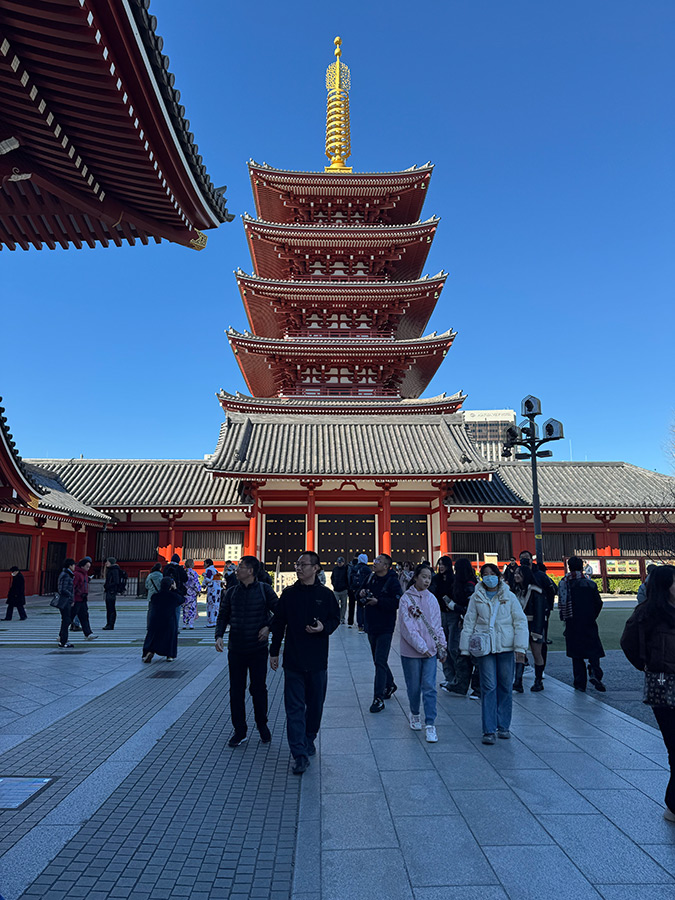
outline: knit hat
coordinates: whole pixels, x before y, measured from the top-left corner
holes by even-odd
[[[367,564],[368,563],[368,559],[367,554],[363,553],[358,556],[358,562]]]

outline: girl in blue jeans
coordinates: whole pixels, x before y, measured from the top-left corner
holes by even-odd
[[[479,634],[489,652],[474,657],[480,672],[483,744],[495,744],[496,737],[509,739],[512,711],[512,691],[515,663],[514,652],[525,653],[529,642],[528,623],[519,601],[503,580],[497,566],[486,563],[481,569],[481,580],[470,599],[460,639],[460,653],[469,655],[471,636]]]
[[[424,707],[426,740],[435,743],[438,739],[435,726],[436,714],[436,682],[437,662],[444,659],[447,651],[447,645],[442,626],[438,602],[428,589],[433,575],[431,567],[427,564],[420,564],[414,571],[411,585],[402,596],[399,603],[400,652],[410,708],[410,728],[421,732],[420,698]]]

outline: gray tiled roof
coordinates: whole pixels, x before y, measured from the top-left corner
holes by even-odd
[[[573,462],[556,461],[538,463],[540,498],[542,507],[572,509],[642,509],[675,508],[675,477],[648,470],[623,462]],[[528,462],[501,463],[491,482],[456,483],[450,502],[450,506],[529,506],[532,502],[531,468]]]
[[[40,497],[38,509],[34,514],[39,515],[40,512],[58,512],[79,519],[104,523],[110,521],[110,517],[87,505],[67,491],[55,472],[30,464],[24,463],[32,481],[36,482],[45,493]]]
[[[417,415],[325,416],[314,414],[310,417],[288,415],[229,413],[214,453],[206,462],[210,468],[236,475],[308,475],[328,477],[355,476],[381,478],[389,476],[414,477],[480,474],[494,470],[494,466],[483,459],[471,441],[459,415]]]
[[[8,453],[17,469],[28,484],[34,490],[37,495],[43,494],[44,490],[31,475],[17,448],[6,417],[4,407],[0,406],[0,440],[5,444]],[[0,402],[2,401],[2,397],[0,397]]]
[[[144,460],[59,459],[53,460],[31,460],[30,462],[54,473],[71,493],[84,503],[105,510],[141,509],[222,508],[243,507],[240,485],[237,480],[214,477],[206,468],[203,460]]]

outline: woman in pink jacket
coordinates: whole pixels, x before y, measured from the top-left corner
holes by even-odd
[[[418,731],[422,729],[420,714],[420,696],[423,701],[427,742],[436,742],[438,738],[435,726],[436,714],[436,673],[438,660],[443,661],[447,652],[447,645],[441,622],[439,603],[428,589],[434,573],[428,564],[421,564],[415,568],[411,585],[399,600],[400,653],[410,708],[410,728]]]

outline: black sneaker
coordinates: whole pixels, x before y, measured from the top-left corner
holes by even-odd
[[[596,690],[600,692],[606,692],[606,688],[602,681],[592,676],[589,680]]]
[[[103,626],[101,630],[104,631],[110,630],[114,630],[114,628],[113,626],[105,625],[107,626]]]
[[[81,626],[75,625],[71,625],[69,629],[73,632],[78,632],[82,631],[82,630]]]
[[[59,643],[59,647],[63,649],[68,648],[73,648],[74,644],[68,642],[66,643]]]
[[[309,768],[310,764],[308,757],[304,756],[299,756],[295,761],[292,771],[293,775],[302,775]]]
[[[369,710],[372,713],[378,713],[386,708],[383,700],[379,698],[375,698],[372,703]]]
[[[259,728],[260,739],[263,744],[267,744],[271,742],[272,736],[270,731],[266,724]]]
[[[312,757],[316,755],[316,747],[314,741],[307,738],[308,756]]]
[[[391,687],[387,688],[384,693],[384,699],[389,700],[398,689],[396,684],[394,683]]]
[[[228,742],[228,746],[232,748],[236,748],[248,740],[247,734],[238,734],[236,731],[231,737]]]

